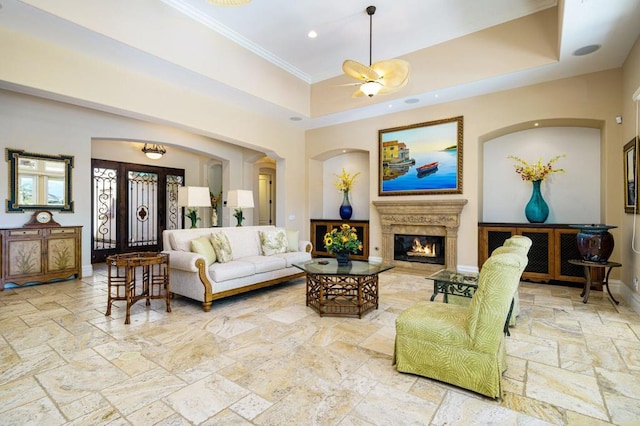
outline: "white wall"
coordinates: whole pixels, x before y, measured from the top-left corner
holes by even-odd
[[[316,187],[317,193],[322,195],[323,202],[322,217],[315,219],[340,219],[339,210],[343,200],[343,193],[335,187],[335,183],[338,179],[337,175],[342,174],[342,167],[348,173],[352,175],[355,173],[360,172],[355,181],[352,189],[349,195],[349,199],[353,209],[352,220],[369,220],[369,186],[370,182],[369,169],[369,157],[368,153],[362,152],[349,152],[344,154],[336,156],[324,161],[323,168],[322,187]]]
[[[72,199],[74,203],[74,213],[54,213],[54,219],[62,225],[82,226],[82,254],[83,276],[91,275],[92,269],[90,261],[91,235],[91,159],[95,147],[97,157],[110,160],[135,162],[145,164],[151,162],[140,151],[141,146],[119,140],[151,140],[166,144],[168,153],[154,164],[185,169],[185,183],[207,186],[204,164],[206,153],[213,152],[228,165],[224,178],[226,182],[233,181],[241,183],[244,171],[245,156],[255,155],[255,151],[218,141],[210,138],[169,127],[16,93],[0,90],[0,148],[22,149],[29,152],[53,155],[62,154],[74,156],[74,167],[72,171]],[[3,208],[0,212],[0,227],[20,227],[30,219],[31,212],[8,213]],[[0,199],[5,204],[8,197],[8,163],[0,160]],[[227,212],[223,223],[229,224],[228,208]]]
[[[566,169],[566,174],[556,173],[545,180],[541,185],[543,197],[549,206],[550,212],[546,223],[601,223],[600,207],[601,187],[600,130],[591,128],[563,127],[548,127],[522,131],[502,136],[486,142],[483,147],[483,212],[481,222],[505,222],[528,223],[523,211],[531,196],[532,184],[521,179],[514,169],[515,161],[506,157],[513,155],[521,158],[529,163],[534,163],[541,159],[543,163],[558,155],[567,155],[555,162],[554,167]]]

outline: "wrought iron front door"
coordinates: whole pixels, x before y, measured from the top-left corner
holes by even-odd
[[[184,170],[93,159],[92,164],[92,198],[93,202],[92,223],[92,263],[104,262],[109,255],[138,251],[162,251],[162,230],[182,228],[183,222],[177,203],[177,188],[184,184]]]

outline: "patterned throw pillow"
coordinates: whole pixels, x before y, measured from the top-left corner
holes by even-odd
[[[259,231],[262,250],[265,256],[269,256],[275,254],[285,253],[288,248],[288,241],[286,233],[283,229],[274,229],[276,230]]]
[[[226,234],[223,232],[215,232],[211,234],[211,242],[215,251],[217,259],[221,263],[225,263],[230,261],[233,259],[231,246]]]
[[[209,239],[205,237],[201,237],[191,241],[191,250],[192,252],[200,254],[204,256],[206,261],[207,267],[216,261],[216,254],[212,245]]]

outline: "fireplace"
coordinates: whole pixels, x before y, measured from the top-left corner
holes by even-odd
[[[444,252],[445,248],[444,243],[444,237],[440,236],[411,235],[399,234],[394,234],[394,260],[401,261],[424,263],[443,265],[445,264],[445,259]]]
[[[382,233],[381,250],[383,261],[398,267],[415,270],[424,274],[432,273],[445,268],[453,270],[457,269],[457,234],[462,210],[468,201],[464,199],[445,200],[382,201],[372,201],[378,211]],[[416,259],[430,257],[417,254],[411,255],[406,254],[407,259],[396,255],[396,235],[405,236],[410,236],[412,246],[414,237],[418,237],[418,242],[423,246],[437,239],[440,240],[440,249],[436,248],[436,258],[440,257],[437,263],[430,262],[435,259]],[[402,245],[407,244],[407,238],[403,237]]]

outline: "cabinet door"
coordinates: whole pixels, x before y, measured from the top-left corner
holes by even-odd
[[[43,264],[42,249],[43,240],[38,236],[32,239],[25,238],[15,239],[9,238],[7,242],[7,273],[5,277],[6,281],[11,282],[15,279],[26,279],[31,276],[38,276],[42,274],[44,270]]]
[[[554,242],[554,229],[518,228],[517,233],[524,236],[529,237],[532,241],[532,245],[528,254],[528,264],[522,276],[524,280],[539,281],[547,282],[554,278],[555,259]]]
[[[311,253],[313,257],[321,256],[322,257],[327,256],[331,256],[324,247],[324,235],[331,230],[331,225],[327,222],[320,221],[316,221],[312,220],[311,222],[310,237],[313,244],[313,248]]]
[[[585,283],[584,270],[582,266],[575,265],[568,263],[568,260],[581,258],[577,245],[576,234],[580,231],[577,229],[555,229],[555,246],[556,254],[555,279],[559,280]]]
[[[75,271],[78,268],[76,252],[77,248],[76,239],[74,235],[66,238],[49,238],[47,241],[47,272]]]
[[[358,260],[368,261],[369,235],[369,223],[352,223],[346,222],[356,229],[357,234],[363,246],[363,250],[359,250],[356,254],[351,255],[352,258]]]
[[[479,244],[478,255],[478,260],[480,269],[484,263],[495,249],[503,245],[504,241],[516,233],[516,228],[500,227],[492,227],[479,227],[479,236],[478,240]]]

